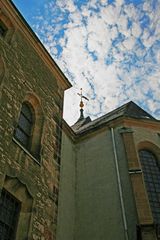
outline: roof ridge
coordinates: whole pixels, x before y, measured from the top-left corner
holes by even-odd
[[[93,127],[98,126],[106,122],[111,121],[117,118],[121,117],[125,116],[123,117],[138,119],[145,119],[156,120],[154,117],[144,110],[138,105],[132,101],[130,101],[126,103],[113,110],[98,118],[85,124],[80,124],[76,126],[76,124],[72,126],[72,128],[75,132],[79,132],[84,131]]]

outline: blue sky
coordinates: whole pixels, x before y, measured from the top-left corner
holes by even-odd
[[[14,3],[35,32],[64,73],[73,85],[73,87],[65,92],[64,118],[69,124],[73,124],[79,117],[79,98],[77,94],[82,86],[84,93],[90,100],[85,103],[85,116],[89,115],[93,119],[98,117],[129,101],[133,101],[160,120],[160,18],[160,1],[156,0],[75,0],[13,0]]]

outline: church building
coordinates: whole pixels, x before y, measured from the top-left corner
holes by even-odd
[[[92,121],[89,116],[84,118],[82,96],[80,107],[80,117],[74,125],[70,127],[62,118],[63,110],[64,91],[72,86],[15,6],[10,0],[0,0],[0,7],[0,240],[156,240],[160,239],[160,122],[133,102],[129,102],[107,114]]]

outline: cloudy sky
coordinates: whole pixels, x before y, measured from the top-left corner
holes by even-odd
[[[64,109],[64,119],[71,125],[79,118],[79,97],[77,94],[83,87],[83,94],[91,100],[85,102],[85,116],[89,116],[94,119],[129,101],[133,101],[160,120],[160,13],[160,0],[13,0],[15,4],[47,49],[74,87],[66,91]]]

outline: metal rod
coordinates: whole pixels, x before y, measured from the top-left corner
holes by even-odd
[[[126,240],[129,240],[128,233],[128,229],[127,225],[126,216],[124,204],[122,189],[122,186],[120,176],[118,161],[117,152],[115,141],[114,129],[112,127],[111,129],[112,143],[113,145],[114,157],[116,169],[117,179],[118,183],[118,187],[120,199],[122,213],[124,226],[125,234],[125,236]]]

